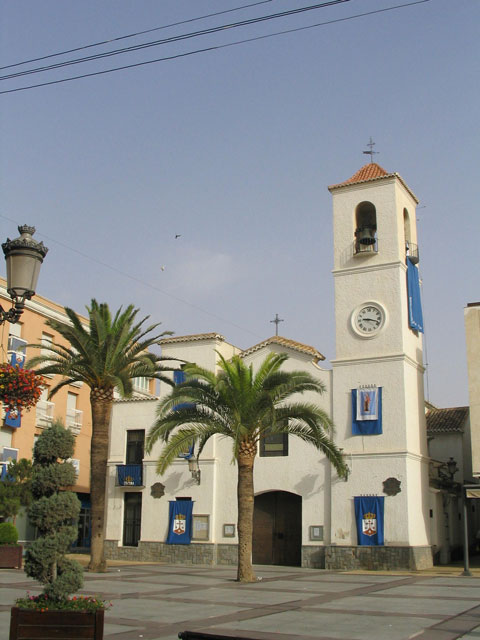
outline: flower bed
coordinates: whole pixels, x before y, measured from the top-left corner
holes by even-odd
[[[44,594],[32,596],[27,594],[27,597],[16,599],[16,606],[21,609],[36,610],[42,612],[50,610],[63,611],[82,611],[93,612],[102,609],[110,608],[111,604],[94,596],[75,596],[62,599],[50,599]]]

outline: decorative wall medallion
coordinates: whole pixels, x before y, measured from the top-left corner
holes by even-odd
[[[391,477],[383,481],[383,491],[386,495],[390,496],[394,496],[401,492],[400,486],[402,482],[393,477]]]
[[[165,495],[165,487],[162,483],[158,482],[151,486],[151,496],[154,498],[160,498]]]

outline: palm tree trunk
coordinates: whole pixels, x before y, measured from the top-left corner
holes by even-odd
[[[238,467],[238,482],[237,489],[238,511],[238,558],[237,581],[242,582],[256,582],[256,577],[253,570],[252,559],[253,520],[254,506],[254,494],[253,469],[256,452],[256,445],[241,444],[237,459]]]
[[[88,570],[92,572],[106,572],[106,562],[104,554],[105,524],[106,474],[107,470],[109,429],[113,400],[113,388],[92,388],[90,395],[92,418],[91,458],[90,479],[91,509],[91,555]]]

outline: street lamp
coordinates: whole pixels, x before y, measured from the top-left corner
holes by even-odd
[[[11,241],[8,237],[6,242],[1,245],[5,256],[7,275],[7,289],[12,301],[12,307],[6,312],[0,305],[0,324],[6,322],[17,323],[24,310],[25,300],[32,298],[35,292],[41,265],[48,250],[45,246],[32,238],[36,228],[32,226],[25,225],[17,227],[21,236]]]

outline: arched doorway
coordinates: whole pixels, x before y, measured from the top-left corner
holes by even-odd
[[[301,496],[282,491],[272,491],[255,496],[253,528],[253,563],[258,564],[267,564],[289,566],[301,566],[302,520],[302,500]]]

